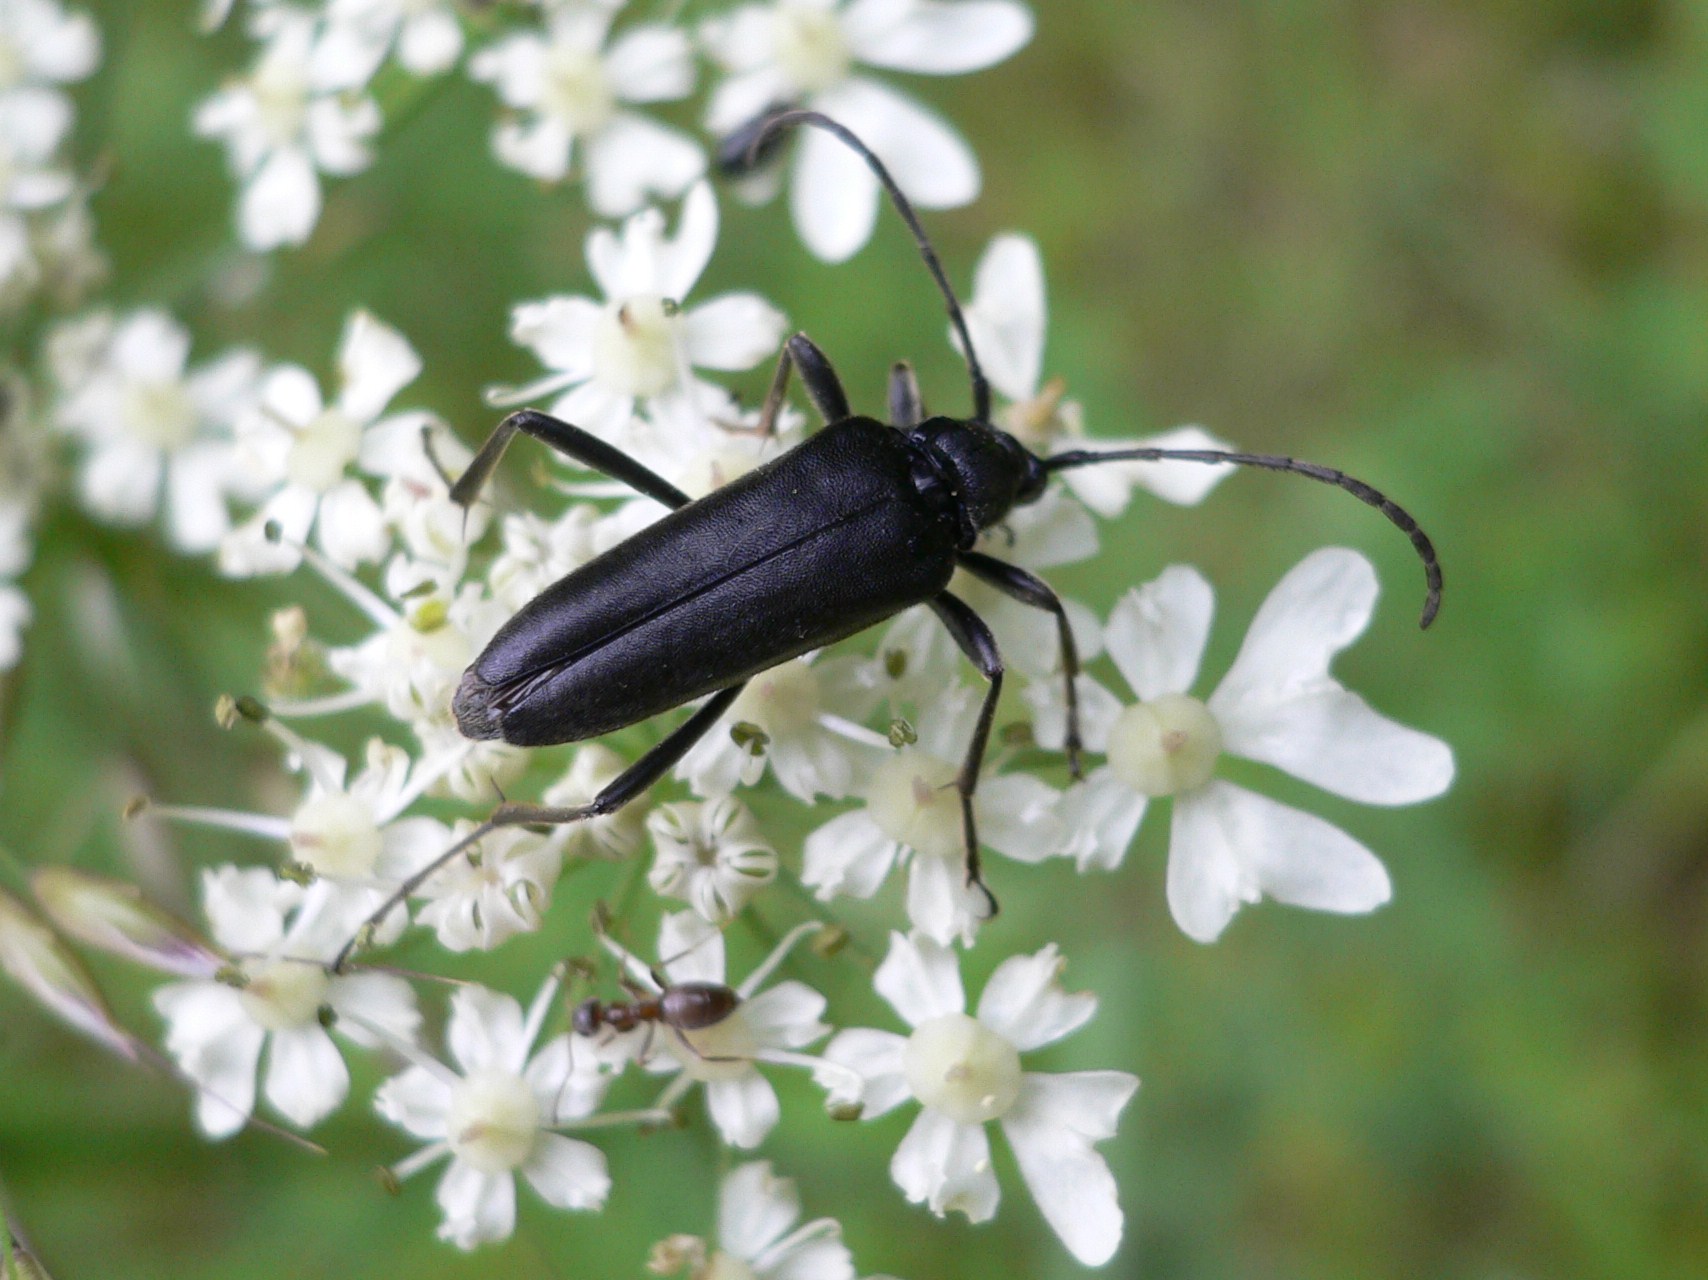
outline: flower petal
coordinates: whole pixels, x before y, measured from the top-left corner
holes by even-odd
[[[775,1176],[769,1162],[760,1161],[741,1165],[727,1175],[722,1184],[718,1223],[718,1242],[721,1248],[735,1258],[750,1262],[781,1238],[800,1216],[801,1208],[793,1180]]]
[[[476,984],[457,988],[451,998],[451,1011],[446,1037],[452,1055],[465,1072],[491,1067],[522,1073],[527,1056],[528,1045],[524,1037],[524,1015],[520,1005],[514,998]]]
[[[480,1244],[505,1240],[513,1233],[515,1221],[515,1187],[511,1173],[485,1174],[459,1159],[453,1161],[437,1187],[436,1199],[445,1217],[436,1234],[462,1249],[471,1250]]]
[[[873,986],[911,1027],[934,1018],[965,1011],[965,998],[955,954],[946,947],[919,935],[905,936],[892,930],[890,950],[874,975]]]
[[[1207,640],[1214,607],[1213,590],[1195,567],[1177,565],[1171,566],[1151,582],[1126,594],[1115,606],[1105,633],[1106,647],[1117,667],[1139,699],[1147,701],[1166,694],[1187,692],[1195,680]]]
[[[1168,899],[1176,921],[1187,935],[1201,942],[1213,942],[1242,903],[1255,903],[1265,895],[1292,905],[1345,914],[1367,913],[1389,900],[1392,886],[1383,865],[1368,849],[1326,821],[1219,780],[1196,791],[1176,797],[1168,867]]]
[[[1094,1142],[1113,1136],[1117,1116],[1139,1084],[1136,1076],[1111,1071],[1050,1075],[1026,1074],[1019,1100],[1002,1122],[1024,1179],[1045,1218],[1077,1260],[1087,1266],[1100,1266],[1111,1258],[1120,1243],[1124,1219],[1117,1201],[1117,1187],[1104,1159],[1091,1148]]]
[[[964,309],[967,325],[982,366],[992,385],[1010,401],[1026,401],[1036,394],[1041,375],[1047,313],[1043,268],[1037,245],[1029,236],[1007,234],[994,237],[975,269],[973,297]],[[958,338],[951,329],[951,341],[958,345]]]
[[[959,1124],[931,1108],[924,1108],[896,1151],[890,1166],[891,1177],[913,1203],[926,1203],[938,1217],[952,1210],[965,1214],[971,1222],[983,1222],[994,1216],[1000,1192],[991,1164],[989,1142],[984,1127]]]
[[[447,1131],[447,1115],[453,1092],[445,1080],[423,1067],[415,1066],[385,1081],[375,1093],[374,1106],[379,1114],[418,1138],[430,1141],[445,1139]]]
[[[705,156],[688,135],[635,114],[619,112],[601,132],[586,141],[587,192],[589,205],[601,217],[620,217],[638,210],[650,197],[673,198],[687,189],[705,170]]]
[[[828,900],[840,894],[869,899],[890,873],[899,852],[899,845],[884,834],[863,808],[835,817],[808,835],[803,848],[802,880],[822,900]]]
[[[988,67],[1008,58],[1028,42],[1035,27],[1030,9],[1014,0],[957,0],[951,4],[938,0],[857,0],[848,7],[842,22],[853,53],[863,62],[892,70],[925,74],[960,74]]]
[[[825,1059],[851,1070],[863,1080],[865,1086],[860,1096],[863,1118],[870,1119],[887,1112],[913,1097],[905,1075],[904,1056],[908,1037],[875,1029],[854,1028],[839,1032],[823,1051]]]
[[[706,1088],[707,1108],[725,1142],[740,1149],[756,1148],[775,1126],[780,1116],[780,1106],[773,1086],[755,1069],[733,1078],[708,1081]]]
[[[269,1103],[294,1124],[303,1127],[311,1126],[335,1110],[347,1094],[349,1083],[348,1069],[327,1031],[317,1024],[273,1031],[268,1051],[265,1094]]]
[[[719,296],[695,307],[684,316],[682,328],[690,363],[696,367],[730,371],[749,370],[777,351],[787,324],[786,317],[762,298],[753,293],[738,293]]]
[[[586,1142],[551,1133],[541,1133],[537,1139],[535,1150],[520,1170],[535,1191],[548,1203],[560,1209],[595,1210],[603,1206],[611,1186],[605,1157],[599,1149]]]
[[[1095,1012],[1098,998],[1090,992],[1070,994],[1063,990],[1058,979],[1065,965],[1055,944],[1049,944],[1032,956],[1013,956],[1004,961],[988,980],[978,1006],[977,1019],[1025,1052],[1063,1038],[1085,1023]]]

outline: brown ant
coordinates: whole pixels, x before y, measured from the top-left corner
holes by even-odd
[[[741,1003],[741,998],[734,989],[724,984],[696,981],[671,985],[659,981],[660,991],[658,996],[606,1003],[591,997],[577,1006],[572,1017],[572,1027],[577,1034],[591,1038],[604,1026],[618,1033],[630,1031],[643,1023],[665,1026],[677,1032],[680,1039],[692,1049],[683,1032],[700,1030],[716,1025],[731,1015]]]

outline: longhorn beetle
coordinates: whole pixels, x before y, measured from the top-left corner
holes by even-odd
[[[701,707],[587,803],[567,808],[504,802],[474,831],[409,879],[372,918],[379,919],[441,866],[501,826],[565,824],[611,814],[655,784],[714,726],[754,675],[870,627],[914,605],[927,603],[989,684],[956,781],[962,813],[966,884],[982,892],[993,915],[998,903],[982,879],[973,800],[1005,671],[988,625],[947,587],[957,567],[1055,618],[1067,695],[1066,753],[1074,776],[1080,776],[1080,739],[1074,683],[1079,661],[1062,603],[1046,582],[975,548],[980,533],[1040,496],[1054,471],[1123,460],[1232,464],[1300,474],[1343,489],[1378,510],[1408,535],[1426,570],[1427,594],[1420,625],[1428,627],[1438,608],[1443,578],[1431,541],[1410,515],[1374,488],[1340,471],[1284,457],[1227,451],[1150,448],[1068,451],[1041,459],[991,422],[991,396],[959,303],[912,207],[878,157],[846,127],[817,112],[788,109],[757,120],[724,149],[753,162],[784,130],[805,124],[827,131],[858,154],[887,192],[943,298],[966,360],[973,400],[971,418],[927,417],[910,371],[898,364],[889,384],[890,425],[854,413],[824,352],[800,332],[787,340],[762,409],[759,430],[770,433],[794,368],[827,426],[799,446],[695,501],[634,459],[570,423],[527,408],[505,417],[449,491],[454,502],[469,507],[518,431],[666,506],[670,513],[549,587],[506,623],[466,672],[453,700],[454,717],[465,736],[536,747],[594,738],[704,697]]]

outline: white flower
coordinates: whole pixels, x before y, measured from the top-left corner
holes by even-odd
[[[0,298],[13,307],[42,281],[43,272],[31,226],[26,216],[65,202],[74,192],[72,174],[52,164],[54,156],[71,123],[70,105],[57,95],[20,94],[0,95]]]
[[[733,371],[752,368],[778,349],[785,325],[784,317],[756,294],[728,293],[686,309],[682,304],[709,261],[718,231],[717,206],[709,186],[701,182],[685,198],[675,238],[667,237],[662,213],[647,209],[626,220],[619,235],[604,227],[594,228],[587,240],[587,261],[605,302],[578,296],[556,296],[515,308],[510,335],[556,372],[514,393],[519,400],[572,387],[552,405],[552,413],[595,434],[615,439],[629,424],[636,402],[690,398],[690,407],[723,405],[725,393],[693,377],[694,367]],[[665,445],[666,451],[680,457],[680,446]]]
[[[782,103],[820,111],[855,132],[884,162],[913,202],[928,208],[960,207],[977,196],[980,180],[976,159],[961,137],[936,114],[881,83],[854,71],[858,65],[921,74],[959,74],[990,66],[1009,57],[1030,39],[1034,22],[1029,9],[1014,0],[780,0],[770,4],[750,4],[702,24],[701,35],[711,53],[731,74],[711,95],[706,125],[714,134],[728,134]],[[828,134],[803,129],[792,177],[791,206],[795,227],[811,251],[829,262],[845,260],[867,242],[876,218],[879,184],[861,159]]]
[[[220,545],[220,568],[232,577],[294,570],[310,534],[334,564],[345,569],[382,558],[390,544],[382,508],[365,487],[347,474],[353,463],[372,473],[395,446],[395,427],[379,417],[393,396],[420,373],[421,361],[404,337],[366,312],[355,312],[346,325],[338,357],[340,391],[332,404],[326,404],[313,377],[299,366],[279,366],[264,379],[259,406],[245,415],[236,428],[251,483],[269,494],[255,515],[225,538]],[[409,424],[422,425],[425,416],[403,415]]]
[[[689,136],[627,109],[623,105],[679,100],[693,89],[694,64],[686,35],[660,23],[636,26],[605,46],[617,5],[595,0],[567,0],[553,9],[547,34],[511,34],[477,53],[469,60],[471,77],[493,84],[504,104],[522,114],[497,126],[492,145],[501,162],[543,181],[560,181],[568,175],[576,143],[580,142],[589,204],[602,217],[619,217],[636,211],[651,197],[676,197],[705,171],[704,155]]]
[[[834,818],[810,834],[805,843],[801,879],[826,901],[841,893],[865,899],[873,895],[899,860],[909,861],[908,914],[914,927],[944,945],[957,936],[969,944],[989,909],[983,893],[966,883],[963,817],[959,793],[954,784],[972,734],[980,697],[967,687],[953,687],[920,711],[917,743],[892,753],[863,786],[864,807]],[[1059,792],[1028,774],[997,775],[988,755],[973,804],[980,844],[1022,861],[1037,862],[1050,855],[1060,843]]]
[[[242,1127],[254,1106],[257,1068],[264,1049],[268,1052],[263,1091],[269,1103],[293,1124],[307,1128],[325,1117],[343,1101],[349,1087],[349,1071],[321,1019],[323,1008],[331,1008],[338,1033],[358,1045],[373,1046],[376,1028],[396,1040],[412,1040],[420,1023],[411,987],[399,977],[375,973],[331,974],[327,967],[358,923],[330,884],[304,888],[277,880],[270,871],[224,866],[203,873],[204,906],[216,942],[233,957],[232,980],[194,981],[165,986],[154,994],[155,1006],[168,1023],[166,1047],[186,1076],[201,1088],[196,1111],[199,1128],[210,1138],[225,1138]]]
[[[326,7],[326,24],[313,48],[312,65],[317,86],[348,89],[366,86],[388,53],[395,49],[398,64],[419,77],[434,76],[450,69],[462,52],[463,36],[455,6],[446,0],[330,0]]]
[[[165,509],[168,537],[178,550],[193,554],[213,550],[230,527],[225,497],[236,481],[232,425],[256,400],[261,361],[252,351],[233,351],[191,374],[186,372],[190,335],[166,312],[143,309],[119,319],[103,313],[62,329],[48,341],[55,344],[68,328],[88,329],[69,338],[70,344],[84,348],[84,357],[59,361],[60,398],[56,414],[59,424],[88,445],[78,474],[83,503],[98,517],[120,524],[140,524]]]
[[[604,1156],[591,1144],[550,1131],[592,1111],[602,1095],[604,1077],[585,1070],[570,1054],[568,1035],[557,1036],[530,1057],[530,1051],[555,1000],[557,983],[548,982],[525,1016],[516,1000],[478,986],[462,986],[454,993],[446,1040],[459,1071],[427,1057],[383,1085],[374,1099],[378,1113],[429,1144],[394,1169],[400,1180],[448,1155],[451,1161],[436,1196],[444,1217],[437,1235],[465,1250],[508,1238],[515,1226],[515,1174],[519,1172],[542,1198],[559,1209],[599,1209],[611,1189]]]
[[[690,1280],[855,1280],[852,1256],[840,1238],[840,1228],[832,1218],[820,1218],[796,1227],[802,1209],[793,1179],[775,1176],[769,1161],[739,1165],[725,1176],[721,1188],[717,1238],[708,1258],[706,1242],[694,1237],[674,1236],[654,1247],[649,1269],[656,1274],[671,1274],[690,1264]]]
[[[1347,799],[1378,805],[1405,805],[1440,795],[1453,780],[1453,757],[1445,742],[1382,717],[1328,674],[1329,663],[1368,625],[1378,591],[1374,568],[1356,551],[1328,547],[1310,555],[1284,577],[1263,604],[1230,671],[1206,701],[1189,696],[1207,640],[1213,607],[1212,589],[1196,570],[1176,565],[1117,604],[1106,632],[1110,656],[1141,702],[1117,713],[1088,718],[1086,744],[1109,759],[1063,801],[1069,848],[1083,867],[1117,865],[1153,796],[1174,796],[1168,872],[1169,906],[1182,930],[1198,941],[1214,941],[1240,905],[1268,896],[1293,905],[1344,913],[1367,913],[1388,900],[1391,890],[1386,870],[1370,851],[1330,823],[1213,777],[1223,752],[1264,762]],[[1060,709],[1047,706],[1049,690],[1042,684],[1027,692],[1040,706],[1039,739],[1060,738]]]
[[[539,834],[512,826],[490,832],[479,843],[438,870],[416,891],[427,902],[417,913],[417,922],[435,929],[440,944],[450,951],[490,950],[519,933],[538,929],[563,865],[560,846]],[[475,824],[464,819],[453,827],[452,842],[459,842],[475,829]]]
[[[525,511],[505,513],[500,522],[502,549],[485,574],[494,598],[511,612],[518,611],[551,584],[598,555],[597,528],[605,513],[588,503],[575,503],[553,519]]]
[[[776,851],[762,841],[751,811],[730,796],[723,796],[706,803],[681,802],[658,806],[645,821],[658,853],[648,877],[654,891],[689,903],[702,918],[714,925],[722,925],[738,914],[758,890],[776,879],[778,861]]]
[[[79,81],[94,72],[100,58],[100,35],[95,23],[86,13],[66,13],[54,0],[7,0],[0,8],[0,104],[22,100],[53,104],[68,112],[69,106],[53,86]]]
[[[707,1108],[722,1137],[732,1146],[748,1150],[760,1144],[780,1118],[780,1105],[772,1085],[758,1070],[758,1063],[800,1066],[825,1073],[823,1062],[798,1052],[830,1031],[819,1019],[825,1008],[825,998],[800,981],[788,980],[760,990],[796,944],[819,928],[815,922],[794,929],[734,990],[741,1001],[728,1016],[708,1027],[686,1030],[646,1027],[630,1033],[631,1041],[664,1051],[647,1061],[651,1071],[680,1073],[658,1099],[653,1110],[670,1109],[696,1082],[705,1083]],[[716,928],[691,911],[665,915],[658,939],[662,973],[669,985],[697,982],[722,985],[726,982],[723,938]],[[630,972],[631,979],[655,993],[661,991],[648,966],[606,937],[603,942]],[[834,1084],[850,1088],[853,1077],[833,1066]]]
[[[1029,957],[1010,957],[990,976],[974,1017],[969,1015],[954,953],[923,938],[893,933],[890,952],[874,977],[875,987],[913,1029],[909,1037],[872,1029],[844,1030],[827,1047],[826,1058],[858,1072],[866,1081],[860,1100],[869,1120],[912,1098],[924,1106],[891,1162],[891,1176],[912,1202],[926,1204],[938,1217],[953,1209],[980,1223],[994,1216],[999,1196],[985,1125],[1000,1121],[1024,1180],[1044,1216],[1075,1258],[1089,1267],[1107,1263],[1120,1243],[1123,1220],[1112,1175],[1093,1145],[1114,1135],[1117,1117],[1139,1084],[1128,1072],[1098,1071],[1046,1075],[1021,1071],[1020,1054],[1064,1038],[1094,1014],[1097,999],[1089,993],[1069,995],[1058,984],[1062,963],[1053,944]]]
[[[816,661],[809,655],[753,676],[722,721],[693,746],[675,771],[700,797],[727,794],[737,786],[757,784],[768,765],[785,791],[809,805],[818,794],[842,799],[853,792],[857,778],[867,775],[887,741],[854,722],[869,706],[863,675],[863,660],[852,656]]]
[[[27,596],[13,581],[27,568],[33,553],[29,532],[30,508],[24,500],[0,494],[0,671],[10,670],[21,656],[21,632],[34,615]]]
[[[314,83],[311,61],[317,23],[315,15],[283,6],[266,9],[257,19],[257,30],[267,41],[250,75],[227,86],[197,107],[193,127],[200,136],[224,139],[230,167],[243,185],[237,212],[238,231],[247,247],[259,251],[306,242],[320,215],[321,195],[318,172],[345,176],[365,169],[372,159],[366,143],[380,129],[380,112],[372,98],[340,95]]]
[[[1059,378],[1041,383],[1048,310],[1042,262],[1036,243],[1029,237],[1009,233],[994,238],[977,264],[973,294],[965,308],[966,324],[983,369],[993,387],[1011,403],[996,414],[996,423],[1042,457],[1069,448],[1116,449],[1146,447],[1194,450],[1225,450],[1230,446],[1195,426],[1142,438],[1085,438],[1080,403],[1064,399],[1065,385]],[[1065,470],[1061,476],[1071,492],[1096,513],[1108,519],[1123,512],[1136,485],[1174,504],[1197,505],[1233,467],[1198,463],[1121,461]],[[959,337],[951,329],[950,340],[959,349]]]

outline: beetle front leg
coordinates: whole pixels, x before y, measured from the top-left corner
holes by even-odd
[[[363,922],[332,964],[333,972],[341,972],[365,933],[421,887],[430,878],[457,857],[466,853],[492,832],[507,826],[562,825],[609,815],[650,789],[716,724],[744,688],[746,680],[712,695],[693,715],[645,753],[582,806],[556,807],[509,803],[500,804],[489,818],[428,864],[402,881],[397,890]]]
[[[775,435],[777,417],[781,410],[791,371],[795,366],[799,367],[803,383],[816,408],[827,424],[841,421],[851,416],[850,406],[837,374],[825,354],[803,333],[796,333],[787,340],[780,355],[777,369],[765,400],[756,430],[760,435]]]
[[[1024,569],[979,552],[962,552],[957,557],[958,563],[972,574],[1017,601],[1051,613],[1056,620],[1066,691],[1066,727],[1064,747],[1072,777],[1077,780],[1083,778],[1082,753],[1083,745],[1076,685],[1079,667],[1076,644],[1061,600],[1047,584]]]
[[[498,425],[450,491],[450,499],[466,509],[472,506],[514,435],[519,432],[531,436],[569,459],[618,481],[674,510],[691,502],[687,495],[627,454],[586,431],[567,422],[532,409],[523,409],[509,415]]]
[[[1004,665],[993,636],[985,622],[960,599],[944,590],[930,601],[930,605],[965,654],[990,682],[980,710],[968,751],[955,782],[960,796],[966,845],[965,858],[967,886],[976,888],[985,896],[991,918],[997,914],[999,905],[995,896],[983,880],[973,805],[973,799],[1003,682]]]

